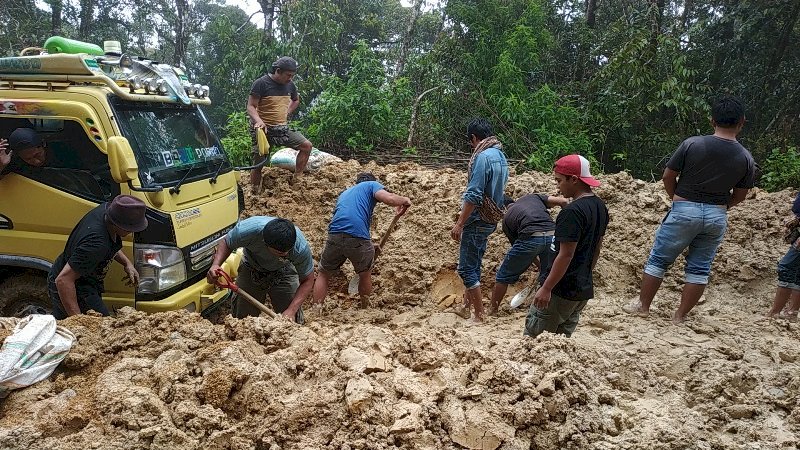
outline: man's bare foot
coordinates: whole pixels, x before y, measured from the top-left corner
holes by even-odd
[[[649,311],[643,309],[641,304],[637,298],[629,304],[622,307],[623,311],[629,314],[645,318],[649,316]]]
[[[369,296],[359,296],[359,306],[360,308],[365,309],[369,307]]]
[[[685,316],[679,316],[676,314],[674,314],[672,318],[672,323],[675,325],[682,325],[687,319],[687,317]]]
[[[490,304],[488,311],[488,315],[491,316],[495,317],[498,316],[499,310],[499,305]]]
[[[785,310],[780,313],[777,317],[791,321],[796,321],[798,316],[798,311],[796,310]]]

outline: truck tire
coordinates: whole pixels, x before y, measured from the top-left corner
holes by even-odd
[[[24,317],[31,314],[52,314],[52,307],[48,296],[46,276],[42,275],[36,275],[29,273],[15,273],[7,277],[0,285],[0,313],[5,317]]]

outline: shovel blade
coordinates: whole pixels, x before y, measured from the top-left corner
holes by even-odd
[[[353,296],[357,294],[358,292],[359,282],[359,278],[357,275],[350,279],[348,286],[348,291],[349,295]]]
[[[532,288],[529,286],[519,292],[511,299],[510,306],[512,308],[516,308],[520,306],[527,298],[531,294]]]

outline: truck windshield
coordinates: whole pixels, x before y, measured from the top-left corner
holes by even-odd
[[[118,100],[113,103],[123,135],[128,139],[135,154],[139,167],[140,179],[143,185],[168,185],[176,183],[189,173],[185,180],[188,182],[213,176],[219,168],[221,173],[226,173],[232,169],[216,135],[211,128],[201,110],[195,106],[141,103]]]

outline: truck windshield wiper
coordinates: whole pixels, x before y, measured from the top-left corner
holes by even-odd
[[[217,181],[217,179],[221,170],[225,164],[226,162],[224,157],[215,171],[214,175],[209,179],[210,184],[215,184]]]
[[[179,194],[180,192],[180,188],[183,183],[191,172],[197,167],[196,163],[195,165],[190,166],[184,175],[178,182],[176,185],[169,189],[170,194]]]

